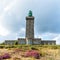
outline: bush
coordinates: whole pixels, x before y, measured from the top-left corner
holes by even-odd
[[[40,54],[40,56],[45,56],[47,54],[45,52],[41,51]]]
[[[5,48],[15,48],[15,46],[13,45],[5,45]]]
[[[0,45],[0,48],[4,48],[5,46],[4,45]]]
[[[6,53],[2,56],[4,60],[5,59],[11,58],[11,56],[7,53]]]
[[[39,50],[37,48],[33,47],[30,48],[33,50]]]
[[[14,41],[16,42],[13,44],[18,45],[18,41]]]
[[[35,57],[33,58],[39,59],[40,57],[40,55],[37,51],[33,50],[29,50],[31,51],[27,51],[25,54],[25,57]]]
[[[11,57],[8,53],[4,53],[6,54],[0,56],[0,60],[7,59],[11,58]]]
[[[0,56],[0,60],[3,60],[3,58],[4,57]]]

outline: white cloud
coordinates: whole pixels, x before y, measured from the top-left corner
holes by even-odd
[[[11,2],[4,8],[4,12],[6,12],[10,10],[11,10],[11,8],[15,5],[17,0],[15,0]]]
[[[18,37],[23,38],[25,37],[25,32],[26,34],[25,29],[26,28],[21,28],[19,32],[18,33]]]
[[[5,28],[4,27],[1,22],[3,20],[3,16],[1,14],[0,19],[0,36],[7,36],[10,32],[11,31],[7,31],[9,30]]]
[[[60,34],[59,34],[54,38],[52,39],[57,41],[55,42],[58,44],[60,44]]]
[[[1,36],[5,36],[9,34],[9,31],[2,26],[0,24],[0,34]]]
[[[10,32],[9,33],[8,29],[4,28],[2,23],[1,23],[4,18],[5,13],[8,12],[9,12],[9,11],[13,6],[16,2],[16,0],[14,0],[14,1],[9,3],[8,5],[4,7],[2,14],[0,16],[0,34],[1,36],[5,36],[9,34]],[[13,2],[14,2],[14,3],[13,4]]]
[[[39,38],[42,37],[42,39],[51,39],[57,36],[58,34],[46,32],[46,33],[37,34],[34,36]]]
[[[21,28],[20,33],[24,33],[25,32],[25,28]]]
[[[54,33],[45,33],[41,34],[37,34],[36,33],[35,38],[41,38],[43,40],[55,40],[56,42],[56,44],[60,44],[60,34]]]

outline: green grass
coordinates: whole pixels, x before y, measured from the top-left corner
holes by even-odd
[[[55,49],[60,49],[60,45],[0,45],[0,48],[30,48],[28,47],[32,48],[36,48],[36,49],[40,48],[44,48]]]
[[[18,48],[29,49],[33,48],[37,50],[44,48],[55,49],[60,49],[60,45],[0,45],[0,48]]]

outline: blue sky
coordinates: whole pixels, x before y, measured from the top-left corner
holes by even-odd
[[[1,0],[0,1],[0,42],[2,42],[6,40],[15,40],[19,37],[25,37],[25,29],[26,25],[25,27],[26,22],[25,18],[28,14],[28,11],[31,10],[32,10],[33,14],[33,15],[35,18],[35,28],[34,26],[35,32],[35,37],[42,38],[42,40],[47,40],[45,39],[50,40],[56,40],[57,44],[60,44],[60,0],[3,0],[5,1]]]

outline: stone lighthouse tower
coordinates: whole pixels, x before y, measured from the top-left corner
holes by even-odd
[[[32,15],[32,11],[30,10],[27,17],[26,18],[26,44],[33,44],[34,36],[34,17]]]

